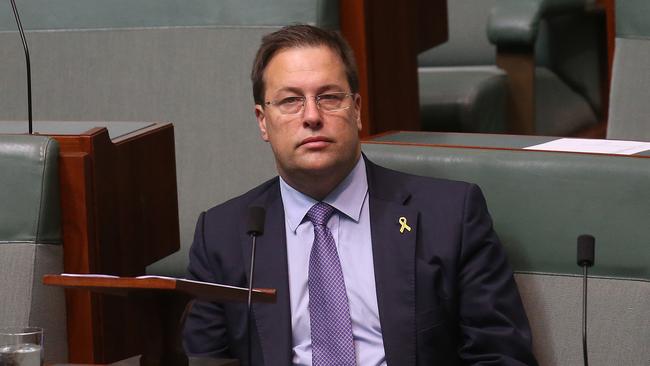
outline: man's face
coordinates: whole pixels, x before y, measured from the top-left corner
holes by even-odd
[[[279,174],[289,182],[294,178],[308,174],[316,177],[326,174],[336,174],[347,173],[354,165],[360,155],[360,146],[358,133],[361,129],[360,114],[360,96],[354,95],[347,100],[351,105],[348,109],[332,112],[325,112],[318,109],[314,97],[323,93],[350,92],[343,64],[339,56],[327,46],[316,47],[294,48],[282,50],[275,54],[264,72],[265,90],[265,101],[276,101],[295,96],[307,96],[303,110],[296,114],[282,114],[276,105],[256,106],[256,114],[262,138],[270,143],[274,153]]]

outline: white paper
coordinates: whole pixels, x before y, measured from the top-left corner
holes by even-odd
[[[524,149],[534,150],[557,151],[573,152],[596,153],[609,154],[632,155],[643,151],[650,150],[650,142],[629,141],[617,140],[594,139],[562,138],[541,144],[525,147]]]
[[[176,278],[172,277],[155,275],[145,275],[136,277],[138,279],[159,279],[174,280],[178,280],[181,278]]]
[[[119,278],[118,276],[102,274],[82,274],[66,273],[62,273],[61,276],[80,277],[89,277],[112,278]]]

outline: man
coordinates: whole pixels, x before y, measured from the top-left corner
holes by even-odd
[[[455,365],[459,364],[536,365],[531,349],[530,330],[512,274],[494,231],[481,192],[475,185],[406,175],[374,165],[361,155],[359,138],[361,101],[356,71],[350,49],[340,35],[307,25],[290,26],[264,37],[252,70],[255,111],[262,138],[271,144],[279,175],[249,192],[203,213],[199,218],[190,256],[189,272],[194,279],[246,287],[251,245],[245,227],[247,207],[260,206],[266,209],[265,233],[259,238],[254,286],[277,288],[277,304],[254,304],[253,365]],[[246,306],[239,304],[196,303],[187,321],[184,337],[188,355],[246,359],[247,346]]]

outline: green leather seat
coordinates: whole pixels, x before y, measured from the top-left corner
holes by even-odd
[[[497,52],[507,49],[519,51],[529,49],[537,67],[534,71],[534,106],[535,134],[563,136],[597,123],[602,111],[600,93],[601,77],[600,42],[605,36],[600,32],[604,23],[601,16],[584,10],[594,2],[590,0],[532,1],[508,0],[487,0],[483,1],[456,0],[448,2],[450,40],[446,43],[419,55],[419,86],[422,124],[423,130],[433,131],[482,132],[508,132],[512,130],[507,111],[509,78],[514,77],[495,65]]]
[[[607,139],[617,139],[650,141],[650,77],[650,65],[648,61],[650,57],[650,3],[646,0],[620,0],[615,2],[616,8],[616,34],[614,60],[612,74],[609,114],[607,132]]]
[[[7,326],[35,326],[44,328],[45,348],[45,360],[50,363],[67,361],[66,313],[63,289],[45,286],[41,283],[43,274],[61,273],[63,269],[63,248],[61,238],[58,159],[58,144],[51,138],[40,136],[10,135],[0,135],[0,210],[0,324]]]
[[[474,134],[418,133],[411,132],[385,136],[363,143],[362,149],[371,160],[387,167],[413,174],[468,181],[478,184],[484,192],[495,228],[507,252],[516,277],[533,331],[534,351],[541,365],[582,365],[581,336],[581,278],[576,275],[582,272],[576,264],[576,237],[587,232],[596,238],[596,265],[589,271],[592,275],[589,286],[589,331],[590,359],[594,365],[646,365],[650,349],[650,278],[650,203],[650,155],[624,156],[522,150],[521,147],[544,142],[551,138],[534,136],[505,136]]]

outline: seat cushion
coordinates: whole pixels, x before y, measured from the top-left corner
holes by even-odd
[[[420,67],[418,71],[419,75],[419,88],[420,110],[423,130],[430,131],[487,132],[504,132],[506,128],[505,120],[506,106],[506,75],[504,71],[494,66],[466,67]]]
[[[581,95],[572,89],[560,78],[553,72],[547,68],[540,67],[536,68],[535,82],[536,134],[540,135],[555,136],[565,136],[584,128],[598,123],[598,119],[594,111],[586,99]]]

